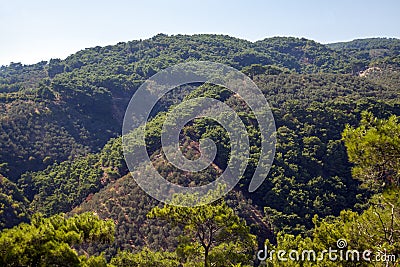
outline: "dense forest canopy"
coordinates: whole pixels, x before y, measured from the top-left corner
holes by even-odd
[[[276,37],[252,42],[224,35],[171,35],[159,34],[152,38],[84,49],[64,59],[53,59],[32,65],[13,63],[0,67],[0,230],[0,244],[10,249],[0,249],[0,261],[6,266],[46,266],[57,262],[58,255],[62,255],[75,266],[250,266],[259,266],[255,253],[266,245],[276,249],[318,249],[331,246],[340,238],[346,239],[350,248],[383,250],[399,255],[398,231],[399,187],[400,40],[383,38],[364,39],[326,45],[302,38]],[[262,186],[251,194],[247,190],[260,153],[260,130],[248,105],[226,88],[193,84],[174,89],[157,103],[146,127],[147,151],[157,171],[170,181],[184,185],[204,184],[217,178],[225,168],[230,149],[229,137],[222,125],[206,119],[194,119],[181,129],[180,147],[188,159],[199,158],[199,140],[210,137],[216,144],[218,152],[212,164],[202,172],[192,173],[179,170],[166,159],[160,143],[161,127],[169,111],[180,102],[202,96],[214,98],[225,103],[237,113],[246,126],[250,144],[249,163],[241,181],[223,200],[198,209],[181,209],[163,205],[150,197],[138,187],[133,178],[146,175],[144,166],[129,172],[124,159],[121,138],[122,119],[129,100],[143,82],[158,71],[181,62],[203,60],[224,63],[241,71],[255,82],[269,102],[275,119],[277,143],[274,163]],[[314,266],[349,266],[347,262],[333,262],[322,261]],[[20,255],[13,249],[23,235]],[[270,261],[275,266],[287,266],[275,258]],[[42,242],[42,246],[29,246],[33,242]],[[295,266],[310,266],[295,262],[290,262]],[[48,233],[43,237],[36,234],[42,231]],[[213,238],[206,239],[204,235],[211,233]],[[361,228],[357,235],[351,229]]]

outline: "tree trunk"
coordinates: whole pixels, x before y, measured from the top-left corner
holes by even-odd
[[[209,248],[207,247],[205,247],[204,260],[204,265],[205,267],[209,267],[208,260]]]

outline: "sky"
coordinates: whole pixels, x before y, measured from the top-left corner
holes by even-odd
[[[244,1],[206,0],[153,0],[149,1],[121,0],[108,1],[98,0],[0,0],[0,65],[7,65],[11,62],[21,62],[26,65],[53,58],[63,58],[85,48],[108,45],[133,40],[149,38],[159,33],[171,34],[187,34],[208,33],[225,34],[253,41],[275,36],[286,36],[303,37],[323,43],[337,42],[369,37],[391,37],[400,38],[400,1],[396,0],[291,0],[248,0]]]

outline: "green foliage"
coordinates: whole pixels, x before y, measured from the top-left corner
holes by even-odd
[[[341,210],[355,207],[365,202],[365,193],[358,188],[358,183],[351,178],[351,170],[341,138],[341,132],[347,123],[356,126],[361,110],[368,109],[378,114],[399,112],[396,106],[389,105],[371,100],[348,103],[341,101],[319,103],[306,101],[300,98],[301,102],[288,100],[278,109],[273,110],[278,129],[277,133],[278,141],[275,162],[264,184],[254,193],[248,196],[257,205],[265,208],[268,221],[273,224],[275,231],[283,230],[294,233],[305,232],[312,227],[312,217],[317,214],[322,217],[339,214]],[[117,179],[127,173],[122,153],[121,138],[109,142],[99,155],[93,155],[70,162],[50,167],[47,171],[23,175],[21,182],[26,194],[37,200],[33,202],[34,207],[49,214],[70,210],[87,199],[91,199],[93,193],[97,192],[110,181]],[[204,184],[215,179],[224,167],[229,153],[229,138],[221,126],[209,120],[197,119],[183,128],[182,150],[189,159],[199,156],[198,140],[205,137],[211,138],[217,143],[218,153],[213,165],[201,172],[189,175],[168,164],[160,148],[161,126],[167,114],[163,112],[154,117],[146,126],[146,134],[148,150],[159,173],[172,182],[184,185]],[[122,215],[137,212],[126,206],[142,206],[142,197],[129,196],[120,204],[118,200],[122,197],[119,193],[117,199],[109,198],[109,188],[96,197],[96,202],[91,201],[84,205],[86,210],[90,203],[91,209],[101,210],[102,201],[113,207],[105,210],[104,216],[122,220],[121,230],[116,247],[111,247],[108,255],[115,254],[117,246],[124,246],[123,237],[129,236],[135,244],[148,245],[154,250],[153,244],[158,244],[159,237],[150,240],[150,244],[144,243],[140,235],[135,236],[129,230],[129,221]],[[202,85],[187,97],[207,95],[224,101],[234,108],[248,127],[251,148],[250,161],[243,180],[238,185],[245,190],[257,163],[259,133],[251,113],[228,90]],[[319,88],[324,92],[323,100],[337,97],[330,88],[342,83],[341,88],[349,87],[355,80],[341,81],[334,79],[334,83]],[[288,95],[292,93],[289,83],[301,82],[301,77],[289,75],[286,85]],[[304,94],[316,95],[313,91],[318,89],[317,85],[307,85]],[[323,81],[324,76],[309,80],[310,84]],[[121,187],[132,187],[125,178]],[[354,91],[345,90],[343,95]],[[51,185],[54,178],[57,186]],[[144,232],[153,230],[143,228]],[[360,92],[364,90],[361,83]],[[304,96],[300,94],[294,98]]]
[[[243,255],[253,251],[255,243],[254,236],[250,235],[249,229],[244,221],[239,218],[234,212],[223,200],[219,203],[209,204],[200,206],[190,207],[183,207],[165,204],[163,208],[154,207],[148,215],[151,218],[157,218],[165,220],[175,225],[183,226],[185,234],[181,237],[179,246],[177,250],[178,255],[189,261],[196,261],[196,253],[202,255],[204,266],[226,266],[232,264],[243,263],[247,263],[252,259]],[[191,202],[190,196],[176,196],[175,203]]]
[[[23,193],[16,185],[0,174],[0,230],[4,228],[10,228],[21,222],[26,222],[30,216],[28,209],[28,201],[25,197]]]
[[[9,163],[9,172],[5,175],[15,182],[19,175],[26,171],[42,170],[53,163],[98,151],[110,137],[118,135],[126,106],[131,96],[142,82],[157,71],[180,62],[195,60],[209,60],[228,64],[238,69],[242,69],[257,80],[257,75],[264,76],[260,82],[269,85],[261,87],[274,89],[268,93],[270,98],[291,99],[294,93],[296,99],[324,101],[326,94],[347,95],[354,88],[361,96],[365,91],[368,97],[386,95],[388,90],[392,91],[391,99],[399,97],[396,85],[400,79],[397,72],[390,67],[386,67],[379,71],[380,79],[357,79],[349,75],[339,76],[320,74],[315,73],[358,73],[351,67],[358,65],[353,56],[310,40],[294,38],[269,38],[254,43],[222,35],[179,35],[171,36],[160,34],[147,40],[119,43],[113,46],[89,48],[75,53],[64,60],[56,59],[32,65],[23,65],[17,62],[0,68],[0,161]],[[358,70],[364,70],[368,64],[383,66],[399,65],[397,39],[384,40],[387,55],[378,62],[373,62],[368,59],[363,60]],[[312,73],[323,77],[289,75],[287,70],[293,70],[298,73]],[[185,89],[178,92],[178,98],[185,94]],[[155,111],[166,110],[163,104]],[[319,87],[326,87],[327,91],[320,92]],[[308,88],[312,89],[312,94],[307,93]],[[339,84],[330,82],[339,79]],[[379,47],[374,44],[370,47]]]
[[[96,192],[102,186],[101,181],[103,173],[98,165],[99,160],[97,155],[88,155],[87,157],[71,162],[66,161],[58,165],[51,166],[43,171],[35,173],[27,173],[23,175],[20,181],[21,186],[32,201],[31,206],[35,211],[50,215],[71,210],[72,207],[78,205],[88,194]]]
[[[65,266],[81,266],[80,262],[85,262],[84,266],[93,266],[94,262],[100,262],[99,258],[86,260],[86,256],[80,257],[77,252],[72,246],[86,242],[109,242],[113,240],[114,225],[112,221],[102,221],[95,215],[91,213],[85,213],[78,216],[67,218],[61,214],[53,216],[49,218],[44,218],[38,214],[34,215],[30,224],[23,223],[11,229],[3,230],[0,234],[0,264],[3,266],[48,266],[52,265]]]
[[[297,254],[301,256],[304,250],[313,250],[316,254],[316,259],[320,257],[323,250],[337,250],[333,256],[337,256],[337,260],[330,260],[328,253],[325,254],[323,259],[318,260],[290,261],[281,261],[275,255],[272,260],[266,261],[276,266],[371,266],[372,262],[369,262],[362,258],[362,253],[367,250],[371,251],[369,258],[374,262],[375,266],[395,266],[399,261],[398,256],[400,252],[400,219],[399,190],[396,189],[374,196],[370,203],[370,207],[361,214],[350,211],[342,211],[340,216],[323,219],[314,218],[315,227],[312,236],[305,238],[300,235],[296,236],[280,233],[277,237],[277,246],[274,246],[267,242],[268,251],[275,250],[284,250],[288,253],[292,250],[297,251]],[[352,256],[347,256],[340,257],[340,249],[344,256],[346,252],[356,250],[359,252],[359,260],[352,261]],[[341,239],[347,242],[346,247],[338,247],[337,241]],[[382,255],[395,255],[395,258],[384,261]],[[288,258],[288,254],[284,256]]]
[[[64,72],[65,65],[64,64],[60,59],[50,59],[47,71],[48,71],[48,75],[50,78],[54,78],[54,76],[63,72]]]
[[[15,63],[11,62],[9,66],[0,66],[0,93],[9,93],[13,92],[24,91],[28,89],[36,87],[42,79],[46,77],[46,72],[45,70],[47,62],[42,60],[41,62],[31,65],[23,65],[20,63]]]
[[[114,258],[112,258],[110,266],[113,267],[151,267],[155,266],[160,267],[175,267],[180,265],[178,258],[175,253],[167,252],[154,252],[148,249],[149,248],[145,248],[138,253],[131,253],[126,251],[122,251],[117,254]]]
[[[276,75],[280,74],[284,72],[289,72],[287,69],[285,70],[272,65],[273,66],[264,66],[260,64],[252,64],[252,65],[244,67],[241,71],[245,74],[251,78],[253,78],[257,75],[265,74],[270,75]]]
[[[399,119],[396,115],[391,116],[387,119],[376,119],[371,112],[364,112],[359,128],[353,128],[348,125],[343,133],[343,139],[345,143],[349,157],[349,160],[355,164],[352,170],[354,177],[362,181],[364,185],[370,187],[393,186],[400,187],[400,124]]]
[[[105,99],[109,96],[100,93],[83,97],[78,95],[73,99],[64,99],[68,102],[60,102],[48,100],[32,99],[24,95],[8,103],[0,103],[0,128],[0,161],[8,163],[9,172],[5,173],[14,181],[22,173],[28,170],[36,171],[54,163],[87,154],[91,151],[96,151],[108,141],[116,132],[116,123],[112,117],[112,112],[107,108],[111,104]],[[54,94],[54,89],[47,89]],[[75,104],[71,102],[80,102]]]
[[[68,212],[74,207],[82,203],[87,196],[96,192],[110,182],[119,177],[126,172],[126,166],[122,154],[121,139],[110,140],[99,154],[92,154],[70,161],[66,161],[59,164],[54,164],[43,171],[26,173],[22,175],[19,184],[24,191],[25,195],[32,201],[30,207],[36,212],[40,212],[47,215],[52,215],[61,212]]]
[[[217,158],[206,170],[196,173],[182,172],[167,162],[160,147],[161,126],[170,107],[192,97],[205,96],[221,100],[235,110],[246,125],[251,148],[248,167],[235,192],[239,197],[228,196],[230,205],[217,203],[207,212],[193,209],[201,223],[215,213],[232,214],[236,225],[244,225],[243,218],[258,237],[259,246],[266,236],[272,241],[278,240],[278,246],[289,247],[296,243],[304,247],[314,242],[325,246],[344,232],[353,243],[359,238],[361,243],[371,241],[396,251],[397,241],[383,241],[384,231],[375,236],[352,236],[341,226],[356,222],[369,232],[375,229],[389,229],[392,214],[397,218],[397,202],[386,194],[376,198],[362,215],[358,215],[371,193],[358,188],[359,182],[351,177],[351,161],[355,163],[362,181],[375,181],[393,186],[398,182],[398,121],[389,116],[400,113],[399,105],[400,59],[397,39],[358,40],[346,44],[322,45],[310,40],[294,38],[269,38],[255,43],[221,35],[183,35],[169,36],[161,34],[150,39],[82,50],[63,60],[57,59],[32,65],[13,63],[0,69],[0,172],[11,180],[0,179],[1,227],[10,227],[29,218],[28,206],[35,211],[42,211],[47,216],[61,212],[81,213],[95,210],[101,218],[112,218],[116,223],[115,243],[109,244],[74,244],[77,250],[101,256],[87,258],[76,254],[67,243],[54,251],[55,260],[69,257],[82,266],[105,266],[105,258],[109,259],[122,249],[119,257],[134,262],[142,261],[149,265],[174,264],[176,260],[189,266],[200,265],[205,248],[191,244],[195,227],[188,227],[184,223],[174,226],[162,220],[149,219],[145,215],[159,203],[144,194],[128,173],[122,152],[121,138],[109,139],[118,135],[125,109],[130,97],[144,80],[159,70],[183,61],[208,60],[229,64],[252,77],[271,104],[276,121],[278,142],[275,161],[263,185],[255,193],[247,194],[248,184],[258,162],[260,134],[253,114],[241,99],[225,88],[194,84],[175,89],[157,104],[146,127],[147,148],[155,168],[169,181],[186,186],[204,184],[215,179],[223,170],[230,155],[229,136],[219,124],[207,119],[195,119],[182,128],[180,144],[184,155],[190,159],[199,157],[199,140],[206,137],[215,140],[218,150]],[[221,244],[212,244],[208,259],[217,266],[248,264],[254,254],[244,242],[224,239],[230,231],[221,231]],[[351,135],[351,144],[368,152],[368,157],[358,151],[348,157],[341,134],[346,124],[350,125],[344,140]],[[391,151],[389,165],[385,161],[386,176],[379,178],[375,163],[382,163],[382,152]],[[387,120],[366,119],[363,132],[357,128],[363,109]],[[329,236],[321,242],[323,229],[319,222],[329,228]],[[147,175],[139,165],[132,175]],[[314,215],[324,219],[314,221],[318,225],[312,228]],[[303,240],[298,233],[310,236]],[[183,263],[183,256],[192,260]],[[232,232],[248,229],[239,227]],[[215,220],[217,226],[225,222]],[[368,180],[366,174],[375,176]],[[144,246],[150,249],[140,252]],[[362,142],[353,142],[358,137]],[[394,213],[389,212],[394,204]]]
[[[272,107],[283,108],[289,103],[296,104],[300,106],[309,106],[313,104],[334,100],[344,102],[350,105],[352,101],[358,101],[361,99],[379,100],[387,102],[398,102],[400,95],[396,84],[400,81],[399,75],[395,76],[389,81],[385,76],[378,79],[375,77],[355,77],[350,75],[330,74],[321,73],[319,74],[305,74],[289,73],[291,74],[269,75],[259,75],[254,78],[256,83],[265,95]]]
[[[349,42],[328,44],[328,46],[336,50],[340,50],[357,58],[366,60],[375,59],[373,58],[392,56],[399,55],[400,47],[400,40],[393,38],[368,38],[364,39],[357,39]]]
[[[273,62],[275,65],[282,66],[295,71],[305,73],[321,72],[342,73],[348,72],[349,63],[352,59],[344,56],[341,52],[333,50],[328,47],[310,40],[290,37],[274,37],[255,42],[257,46],[256,51],[272,54],[272,58],[276,57],[280,57],[280,62],[278,63]]]
[[[282,250],[288,253],[293,250],[300,256],[304,250],[312,250],[315,256],[313,260],[290,261],[283,261],[276,256],[271,259],[269,252],[266,256],[267,261],[275,266],[348,266],[352,264],[359,266],[396,266],[400,261],[398,257],[400,250],[400,191],[396,182],[391,181],[390,186],[385,189],[383,193],[374,195],[369,202],[369,208],[360,214],[349,210],[342,211],[339,217],[330,216],[320,221],[316,215],[313,220],[315,226],[310,237],[303,239],[301,235],[295,236],[282,233],[278,234],[276,247],[267,242],[270,251],[278,251]],[[392,156],[398,147],[397,141],[399,134],[399,126],[396,116],[392,116],[385,120],[375,118],[370,112],[364,112],[360,127],[355,129],[348,127],[344,130],[343,134],[350,160],[357,162],[356,168],[360,167],[364,164],[363,168],[356,169],[355,178],[364,175],[374,182],[388,181],[386,177],[380,177],[374,168],[376,162],[379,167],[383,159],[386,164],[388,158],[397,160],[398,155]],[[336,260],[332,260],[331,254],[321,257],[323,251],[329,251],[335,249]],[[389,164],[389,170],[398,171],[398,166]],[[371,262],[366,261],[364,251],[369,251],[368,256]],[[341,247],[339,240],[345,241]],[[347,251],[351,253],[351,258],[347,256]]]
[[[147,218],[147,213],[159,203],[141,190],[131,175],[127,175],[101,189],[99,193],[90,196],[80,205],[71,212],[79,214],[84,212],[93,211],[97,213],[101,218],[111,218],[116,224],[115,239],[112,244],[100,245],[90,245],[85,249],[89,252],[94,253],[103,251],[108,259],[116,255],[119,250],[136,251],[140,251],[142,247],[147,247],[152,250],[174,250],[177,245],[177,236],[181,234],[179,227],[171,227],[163,222],[154,221]],[[139,175],[136,172],[132,175]]]

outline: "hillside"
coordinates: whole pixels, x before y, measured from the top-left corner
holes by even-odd
[[[27,199],[24,195],[22,191],[17,187],[17,185],[10,181],[6,178],[0,174],[0,219],[0,228],[10,228],[15,225],[21,222],[26,222],[29,220],[30,214],[28,209],[29,203]]]
[[[89,48],[78,52],[63,60],[56,59],[27,66],[16,63],[0,67],[0,83],[1,137],[1,149],[0,162],[9,163],[7,176],[14,180],[25,171],[42,169],[54,162],[60,162],[68,158],[98,151],[110,137],[116,137],[120,132],[121,120],[128,100],[141,82],[157,71],[173,64],[189,60],[210,60],[225,63],[239,69],[253,64],[274,65],[299,73],[351,73],[352,57],[340,51],[335,51],[328,47],[309,40],[292,38],[271,38],[253,43],[228,36],[217,35],[169,36],[161,34],[147,40],[122,43],[113,46]],[[358,69],[363,70],[368,67],[368,61]]]
[[[159,34],[149,39],[116,44],[112,46],[88,48],[63,59],[56,59],[31,65],[15,63],[0,68],[0,214],[0,229],[9,228],[36,217],[35,213],[41,213],[47,217],[63,213],[71,215],[93,212],[101,219],[112,219],[115,225],[115,240],[111,243],[81,244],[76,250],[85,255],[104,254],[108,261],[121,250],[141,252],[144,248],[157,251],[179,251],[185,229],[182,225],[174,225],[147,216],[154,208],[162,205],[141,190],[132,177],[149,175],[142,166],[130,174],[124,159],[121,141],[122,118],[130,98],[144,81],[158,71],[174,64],[187,61],[208,60],[227,64],[247,74],[259,87],[271,106],[275,120],[277,141],[274,163],[262,186],[252,194],[246,190],[259,159],[260,151],[260,130],[249,107],[229,90],[218,87],[198,84],[186,85],[175,89],[161,99],[154,110],[146,129],[149,156],[160,174],[172,182],[188,186],[203,184],[216,179],[226,167],[230,152],[229,136],[222,126],[212,120],[196,119],[186,124],[181,131],[180,146],[186,157],[192,159],[199,157],[199,139],[210,138],[217,144],[218,152],[212,164],[202,172],[192,173],[179,170],[166,160],[160,142],[161,126],[173,105],[194,97],[211,96],[225,103],[234,110],[245,124],[251,148],[248,165],[242,179],[224,201],[248,226],[252,234],[257,235],[257,246],[262,249],[266,239],[277,247],[283,234],[302,235],[311,238],[317,231],[315,218],[325,219],[340,218],[344,210],[361,214],[370,207],[369,200],[383,191],[361,186],[362,182],[354,177],[354,162],[350,159],[343,138],[343,132],[350,127],[357,127],[367,111],[376,118],[386,119],[393,115],[400,116],[400,51],[399,40],[375,38],[325,45],[310,40],[286,37],[277,37],[251,42],[223,35],[169,35]]]
[[[347,53],[350,53],[360,59],[371,59],[378,58],[399,56],[400,44],[400,40],[393,38],[368,38],[364,39],[358,39],[348,42],[343,42],[337,43],[327,44],[327,46],[338,51],[341,50]]]

